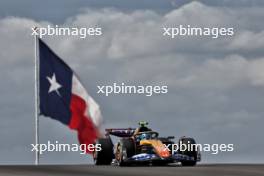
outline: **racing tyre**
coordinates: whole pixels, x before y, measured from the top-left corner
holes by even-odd
[[[126,159],[132,157],[134,154],[135,156],[135,144],[133,139],[131,138],[124,138],[120,140],[118,147],[118,159],[117,157],[118,165],[121,166],[128,166],[129,164],[125,162]]]
[[[195,166],[196,164],[197,158],[197,154],[198,150],[197,152],[194,146],[190,149],[192,150],[185,149],[187,150],[181,151],[180,152],[180,153],[194,158],[194,161],[181,161],[182,166]],[[182,144],[188,145],[189,143],[189,145],[192,144],[196,144],[195,140],[192,138],[183,138],[179,140],[183,143]]]
[[[95,166],[96,165],[110,165],[112,161],[113,157],[113,144],[111,138],[99,138],[96,143],[101,145],[101,151],[95,151],[93,155],[94,159]]]

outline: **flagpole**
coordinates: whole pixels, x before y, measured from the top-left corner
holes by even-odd
[[[39,66],[38,49],[38,35],[35,35],[35,144],[38,145],[39,143]],[[35,165],[38,165],[39,163],[39,152],[37,149],[35,152]]]

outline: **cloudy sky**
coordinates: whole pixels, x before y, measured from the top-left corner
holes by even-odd
[[[0,68],[1,86],[0,113],[1,117],[0,130],[0,164],[34,164],[34,153],[32,153],[30,144],[34,143],[34,41],[31,35],[31,27],[37,25],[42,26],[51,25],[92,27],[97,26],[102,27],[103,35],[99,37],[89,37],[82,39],[75,37],[44,37],[45,42],[77,72],[89,92],[100,105],[105,122],[104,127],[134,127],[140,119],[150,121],[150,126],[164,136],[173,135],[177,138],[184,135],[194,137],[200,143],[234,143],[235,152],[223,152],[217,155],[203,153],[203,162],[209,163],[222,162],[232,162],[247,163],[264,162],[263,156],[264,90],[264,9],[264,2],[241,0],[242,1],[221,0],[214,1],[206,0],[201,1],[147,0],[136,1],[120,0],[108,0],[44,1],[23,0],[25,1],[3,0],[0,4]],[[207,27],[233,27],[235,32],[234,37],[222,37],[215,39],[208,37],[180,37],[173,39],[162,37],[162,27],[180,25],[180,24]],[[108,97],[97,93],[97,85],[110,85],[114,82],[141,85],[168,85],[168,94],[149,97],[141,95],[112,95]],[[60,123],[45,117],[40,117],[40,142],[46,144],[48,140],[63,143],[77,143],[76,133]],[[40,162],[44,164],[61,163],[91,163],[91,157],[73,152],[48,153],[41,156]]]

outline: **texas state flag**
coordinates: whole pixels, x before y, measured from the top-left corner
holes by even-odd
[[[70,67],[61,59],[39,38],[39,83],[40,105],[40,114],[51,118],[57,120],[75,130],[78,132],[78,137],[80,144],[93,144],[99,135],[99,127],[102,120],[100,110],[98,105],[93,99],[87,92],[78,77]]]

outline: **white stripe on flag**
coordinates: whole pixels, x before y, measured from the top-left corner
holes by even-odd
[[[95,102],[95,101],[88,93],[82,84],[74,74],[73,73],[72,84],[72,93],[82,98],[86,103],[88,106],[88,110],[86,107],[86,111],[85,114],[88,118],[89,116],[96,127],[100,127],[100,126],[102,122],[102,118],[99,105]]]

